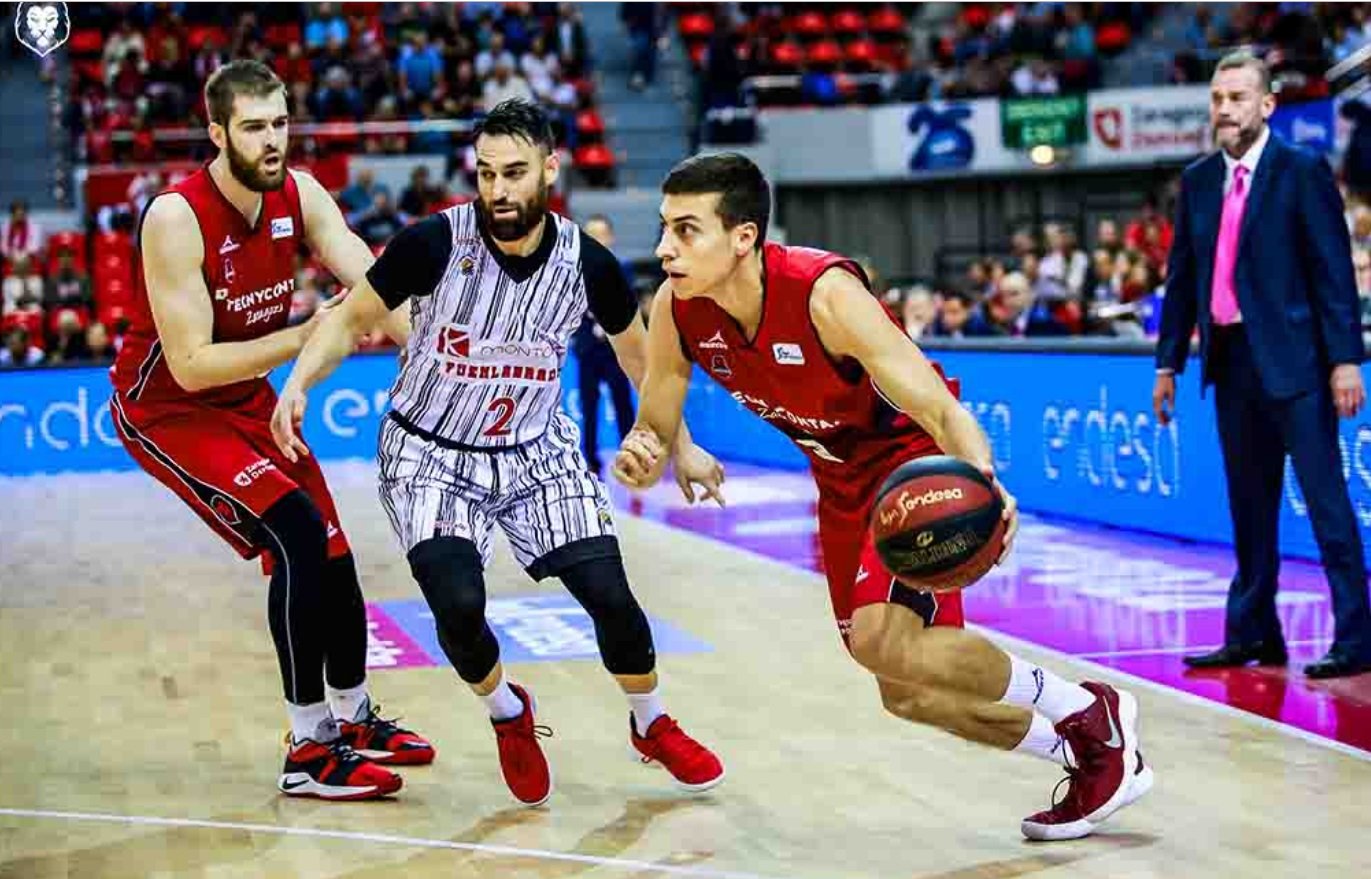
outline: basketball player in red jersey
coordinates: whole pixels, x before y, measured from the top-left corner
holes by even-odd
[[[819,491],[819,529],[831,599],[840,632],[853,658],[875,676],[884,708],[898,717],[941,728],[970,741],[1030,753],[1065,765],[1070,783],[1064,798],[1022,822],[1021,831],[1031,839],[1071,839],[1090,834],[1097,824],[1150,789],[1153,774],[1138,751],[1136,699],[1103,683],[1070,684],[1049,671],[1007,654],[985,638],[963,629],[960,593],[934,595],[912,589],[891,575],[877,555],[865,524],[878,486],[893,469],[915,457],[944,453],[964,459],[994,479],[989,444],[974,418],[958,402],[947,383],[870,291],[861,269],[851,260],[825,251],[763,243],[770,211],[769,184],[753,162],[735,153],[691,158],[677,166],[663,183],[662,236],[656,252],[668,277],[654,302],[649,329],[648,367],[637,420],[615,460],[614,473],[627,486],[642,489],[657,482],[676,434],[694,362],[732,393],[734,398],[790,437],[807,454]],[[1017,524],[1016,502],[998,483],[1008,524],[1003,553],[1008,554]]]
[[[110,408],[124,445],[142,468],[172,490],[245,559],[261,557],[270,577],[268,608],[291,722],[291,745],[278,786],[286,794],[334,799],[373,799],[399,790],[401,777],[377,764],[431,763],[435,752],[426,740],[379,717],[364,684],[367,627],[356,567],[322,474],[313,458],[291,463],[278,453],[268,428],[276,397],[264,376],[295,355],[324,317],[323,312],[300,326],[287,327],[298,247],[305,242],[346,286],[362,278],[374,259],[368,247],[348,229],[333,199],[311,176],[287,169],[287,111],[283,84],[264,64],[238,60],[216,71],[204,88],[217,159],[151,200],[142,220],[136,302],[130,332],[111,372],[115,389]]]

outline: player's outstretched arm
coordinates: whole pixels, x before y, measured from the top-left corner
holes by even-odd
[[[185,390],[193,392],[246,380],[266,373],[293,357],[320,323],[314,320],[248,341],[213,343],[213,308],[202,270],[204,247],[195,213],[182,196],[168,193],[153,200],[143,222],[141,241],[142,265],[150,305],[167,365],[175,381]]]
[[[273,437],[284,455],[292,462],[310,452],[300,436],[300,425],[303,421],[308,390],[332,372],[344,358],[351,354],[362,336],[387,318],[387,306],[364,275],[347,295],[342,304],[334,308],[303,348],[278,399],[271,423]]]
[[[688,503],[711,498],[720,506],[726,505],[720,489],[725,477],[723,466],[708,452],[694,443],[684,419],[678,419],[676,437],[671,447],[676,481]],[[641,316],[635,309],[634,318],[622,332],[608,337],[621,367],[641,397],[647,372],[650,343],[648,331]],[[697,484],[701,489],[698,495],[694,488]],[[687,384],[690,368],[687,363]]]
[[[291,170],[300,194],[306,242],[312,251],[345,288],[351,289],[361,281],[376,259],[370,247],[350,228],[337,204],[325,188],[308,172]],[[403,304],[388,315],[382,326],[393,340],[402,345],[407,342],[410,329],[409,308]]]
[[[672,447],[682,423],[682,412],[692,367],[681,351],[679,335],[672,312],[670,287],[664,283],[654,300],[647,335],[646,369],[639,387],[639,406],[634,426],[625,439],[611,469],[618,481],[632,488],[648,488],[659,480],[667,460],[666,450]]]
[[[831,268],[816,281],[810,303],[811,318],[825,348],[836,357],[852,357],[861,363],[880,394],[919,424],[946,454],[964,459],[994,480],[993,460],[988,440],[973,416],[963,408],[913,341],[893,323],[879,302],[854,275],[842,268]],[[1008,528],[1001,560],[1008,552],[1017,527],[1017,508],[1015,500],[996,479],[1004,504]]]

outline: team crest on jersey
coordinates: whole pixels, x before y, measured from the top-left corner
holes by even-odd
[[[710,371],[715,374],[725,378],[730,378],[732,375],[732,370],[727,358],[721,354],[716,354],[711,358]]]
[[[772,345],[775,362],[781,365],[804,365],[806,361],[801,346],[796,343],[776,343]]]
[[[216,289],[214,292],[214,300],[221,302],[227,300],[230,292],[228,288],[222,287]]]
[[[226,256],[223,262],[223,274],[226,281],[231,284],[233,283],[236,277],[236,273],[232,261]]]
[[[437,339],[437,349],[440,355],[447,358],[466,359],[470,357],[470,334],[466,328],[448,324],[440,329]]]
[[[294,236],[293,217],[285,217],[273,218],[271,221],[271,236],[273,240]]]
[[[464,276],[470,276],[474,273],[476,262],[474,258],[470,255],[463,255],[459,260],[458,265],[460,273]]]

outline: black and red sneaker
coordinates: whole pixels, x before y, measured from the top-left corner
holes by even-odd
[[[416,733],[398,726],[395,719],[382,719],[379,714],[379,705],[368,705],[366,717],[354,722],[339,722],[339,728],[343,739],[360,755],[380,765],[426,765],[432,763],[436,755],[434,747],[425,739]]]
[[[1130,804],[1150,790],[1154,775],[1138,753],[1138,704],[1132,695],[1104,684],[1086,682],[1081,685],[1096,697],[1090,706],[1062,720],[1054,729],[1070,744],[1076,765],[1067,767],[1067,793],[1059,802],[1054,788],[1053,807],[1021,821],[1021,832],[1029,839],[1042,841],[1075,839],[1091,834],[1097,825],[1119,809]]]
[[[534,807],[541,805],[550,797],[553,785],[552,772],[537,738],[552,736],[551,728],[535,724],[535,706],[531,696],[522,686],[510,683],[510,687],[523,705],[523,711],[516,717],[498,721],[491,720],[496,735],[499,759],[503,777],[510,791],[518,801],[527,806]]]
[[[330,742],[321,743],[308,739],[294,743],[287,755],[278,786],[283,793],[291,796],[312,797],[331,800],[367,800],[381,798],[397,792],[403,784],[400,776],[381,767],[357,753],[341,737]]]
[[[629,720],[632,746],[643,764],[656,763],[667,769],[681,788],[694,792],[705,791],[719,784],[725,778],[725,770],[720,760],[713,752],[685,733],[669,715],[661,715],[651,723],[645,735],[639,735],[631,713]]]

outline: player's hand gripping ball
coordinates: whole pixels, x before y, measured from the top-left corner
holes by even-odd
[[[990,478],[965,461],[942,455],[919,458],[905,463],[889,475],[878,491],[869,522],[876,550],[891,573],[911,587],[936,592],[959,590],[979,580],[1006,552],[1015,522],[1013,502]]]

